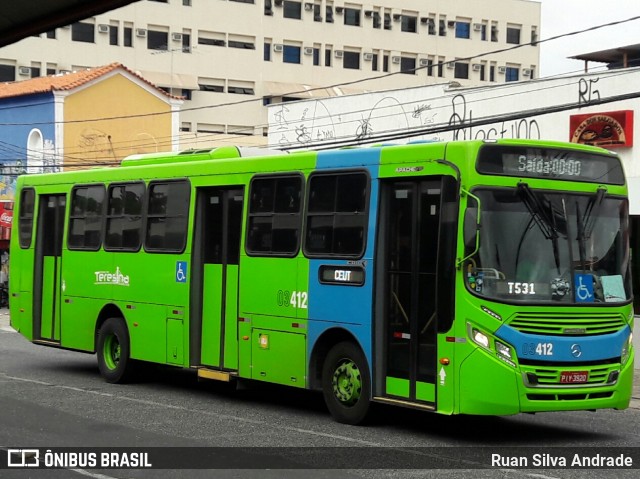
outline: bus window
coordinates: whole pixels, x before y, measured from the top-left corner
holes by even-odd
[[[368,186],[369,180],[367,174],[363,172],[351,172],[347,173],[327,173],[311,174],[309,181],[309,195],[306,222],[305,254],[310,257],[323,256],[359,257],[364,253],[367,222]]]
[[[247,241],[247,252],[255,255],[296,256],[299,247],[301,223],[301,204],[303,180],[301,175],[281,177],[255,177],[251,183],[248,232]]]
[[[142,209],[145,187],[143,183],[131,183],[129,184],[112,184],[109,188],[105,241],[104,250],[138,251],[141,244]]]
[[[75,187],[72,191],[68,239],[68,248],[74,250],[98,250],[101,244],[102,230],[102,219],[105,194],[105,188],[103,184]]]
[[[21,194],[19,217],[19,241],[21,248],[29,248],[31,244],[33,227],[34,208],[35,200],[35,191],[32,189],[24,189]]]
[[[190,196],[190,184],[185,180],[178,181],[150,182],[149,189],[147,215],[147,227],[144,246],[146,251],[169,252],[181,252],[185,247],[188,223],[188,216]]]

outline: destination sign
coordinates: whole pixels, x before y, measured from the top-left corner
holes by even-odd
[[[478,173],[510,176],[583,181],[604,184],[624,185],[624,177],[620,159],[612,155],[590,153],[577,150],[554,148],[540,148],[525,146],[495,145],[484,145],[480,150],[477,163]]]
[[[358,266],[323,265],[319,269],[320,282],[326,284],[342,284],[360,286],[364,284],[365,274],[363,268]]]

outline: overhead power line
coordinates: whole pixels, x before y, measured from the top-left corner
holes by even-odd
[[[471,56],[443,62],[429,66],[417,67],[413,69],[371,76],[355,80],[319,87],[289,92],[281,96],[288,96],[333,88],[338,88],[386,78],[401,74],[405,74],[409,71],[417,71],[429,68],[437,68],[451,63],[462,62],[510,51],[528,46],[533,46],[566,37],[573,36],[609,27],[623,24],[638,20],[640,16],[629,17],[629,18],[553,36],[548,38],[482,53]],[[87,118],[79,120],[71,120],[23,123],[17,122],[0,123],[0,126],[32,126],[56,124],[69,124],[148,117],[171,114],[173,112],[151,112],[138,114],[93,118]],[[204,105],[181,109],[181,113],[185,112],[228,107],[257,102],[262,102],[262,97],[230,102],[211,105]]]

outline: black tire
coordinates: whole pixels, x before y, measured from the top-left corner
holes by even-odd
[[[99,370],[101,374],[108,383],[124,383],[131,378],[133,371],[134,361],[130,359],[130,344],[128,330],[123,319],[114,317],[106,320],[101,327],[98,333],[97,346],[97,354]]]
[[[360,348],[352,342],[342,342],[337,344],[329,351],[323,365],[322,378],[322,386],[325,403],[334,419],[340,423],[355,425],[363,423],[369,413],[371,384],[367,362],[365,357]]]

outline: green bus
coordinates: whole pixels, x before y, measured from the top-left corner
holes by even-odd
[[[196,369],[198,377],[223,381],[254,380],[322,391],[329,411],[338,422],[356,424],[364,420],[373,401],[447,414],[506,415],[529,412],[628,408],[633,372],[632,330],[633,326],[627,188],[620,158],[605,149],[567,143],[521,140],[498,140],[408,144],[292,153],[222,147],[212,150],[130,156],[119,167],[22,176],[18,179],[16,217],[11,240],[10,305],[11,325],[33,343],[97,354],[100,372],[108,382],[126,382],[139,361]]]

